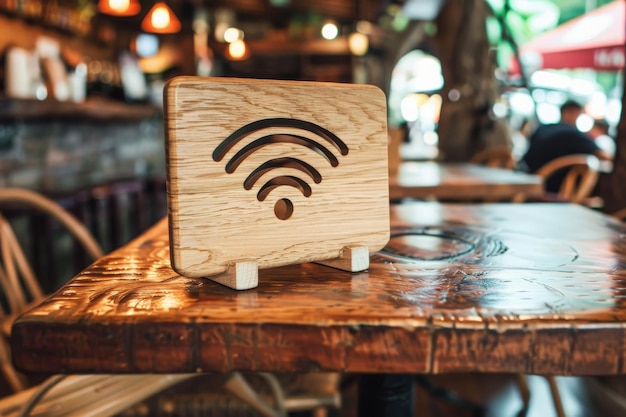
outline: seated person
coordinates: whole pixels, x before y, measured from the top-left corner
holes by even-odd
[[[589,137],[576,128],[576,120],[583,112],[582,106],[574,101],[566,101],[561,107],[561,119],[559,123],[542,125],[537,128],[529,139],[529,147],[522,160],[525,169],[532,173],[550,161],[563,156],[575,154],[592,154],[602,160],[612,160],[611,156],[605,152]],[[546,180],[546,191],[555,193],[559,190],[564,173],[563,175],[554,175]]]
[[[613,158],[615,156],[616,146],[615,141],[609,134],[610,127],[608,123],[603,119],[596,119],[593,125],[588,134],[594,141],[598,146],[601,149]]]

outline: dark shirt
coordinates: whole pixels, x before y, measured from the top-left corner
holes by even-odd
[[[537,128],[530,138],[528,149],[522,160],[530,173],[535,172],[548,162],[560,157],[575,154],[593,154],[600,150],[593,140],[578,130],[573,126],[561,123],[544,125]],[[564,173],[556,174],[546,180],[546,190],[550,192],[558,192]]]

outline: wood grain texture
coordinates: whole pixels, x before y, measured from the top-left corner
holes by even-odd
[[[171,270],[167,228],[165,220],[128,245],[99,260],[42,303],[19,318],[11,331],[14,363],[25,372],[227,372],[232,370],[385,372],[389,373],[506,372],[577,375],[626,373],[626,225],[613,218],[579,206],[567,204],[446,204],[421,202],[391,207],[392,235],[387,247],[371,256],[369,271],[354,274],[312,263],[260,270],[259,287],[240,293],[205,279],[184,277]]]
[[[167,179],[173,268],[188,277],[199,277],[223,273],[229,265],[243,259],[257,262],[260,269],[339,257],[344,247],[365,246],[372,252],[382,249],[389,237],[386,103],[385,95],[376,87],[345,84],[218,78],[178,77],[166,86]],[[269,184],[270,193],[265,200],[264,184]],[[257,175],[250,174],[265,166]]]
[[[215,275],[209,276],[210,279],[221,284],[237,290],[244,290],[256,287],[258,284],[258,264],[255,262],[244,262],[240,261],[233,264],[228,265],[227,270],[223,273]]]
[[[335,259],[318,261],[319,264],[337,268],[345,271],[356,272],[365,271],[369,266],[369,248],[362,246],[357,247],[347,247],[342,250],[339,257]]]
[[[543,180],[540,176],[499,168],[489,167],[471,163],[406,162],[399,164],[398,171],[390,176],[390,199],[397,200],[405,198],[432,199],[449,201],[478,200],[496,200],[507,201],[524,194],[525,198],[540,197],[544,194]]]

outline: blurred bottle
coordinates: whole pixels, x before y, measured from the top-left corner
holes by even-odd
[[[41,84],[39,65],[35,54],[25,49],[18,47],[12,47],[7,52],[5,67],[5,89],[7,96],[14,98],[27,99],[36,98],[37,89]]]
[[[85,101],[87,92],[87,65],[84,63],[80,63],[75,67],[74,71],[69,74],[68,77],[71,99],[73,102],[78,103]]]

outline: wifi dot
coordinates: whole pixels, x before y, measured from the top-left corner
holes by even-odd
[[[293,203],[288,199],[284,198],[279,200],[275,203],[274,209],[275,215],[278,219],[282,220],[286,220],[290,218],[293,213],[294,208]]]

